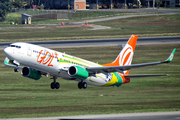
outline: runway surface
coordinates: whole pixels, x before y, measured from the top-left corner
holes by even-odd
[[[113,17],[109,17],[94,19],[89,20],[89,19],[77,22],[69,23],[74,25],[79,24],[83,24],[87,21],[88,23],[92,23],[96,22],[105,21],[117,19],[127,18],[138,17],[149,16],[164,15],[176,14],[180,14],[180,10],[178,9],[158,9],[154,8],[156,9],[146,8],[143,8],[139,9],[101,9],[97,11],[109,11],[124,12],[140,13],[152,13],[150,14],[143,14],[131,15],[117,16]],[[87,10],[90,11],[96,11],[98,10],[92,9]]]
[[[176,14],[180,14],[180,9],[164,9],[150,8],[142,8],[140,9],[97,9],[99,10],[94,9],[90,9],[87,11],[112,11],[125,12],[140,13],[153,13],[160,14],[158,13],[162,14],[161,13],[167,14],[171,13]]]
[[[77,47],[94,46],[105,46],[116,45],[120,45],[125,44],[128,40],[129,38],[111,38],[107,39],[99,39],[79,40],[66,40],[48,41],[41,41],[27,42],[30,43],[46,47],[53,48],[71,47]],[[180,36],[172,36],[168,37],[139,37],[137,41],[137,44],[161,44],[176,43],[180,43]],[[8,46],[12,42],[1,42],[0,45],[0,49],[3,49]]]
[[[171,112],[157,112],[141,113],[129,113],[115,114],[111,114],[95,115],[85,115],[69,116],[52,117],[48,117],[32,118],[21,118],[5,119],[0,119],[1,120],[78,120],[76,119],[81,120],[180,120],[180,111],[173,111]]]

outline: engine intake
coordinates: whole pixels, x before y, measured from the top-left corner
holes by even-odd
[[[83,80],[87,78],[89,75],[88,71],[85,69],[79,66],[71,66],[68,71],[68,73],[71,77]]]
[[[41,77],[41,72],[38,70],[27,67],[24,67],[22,70],[21,75],[22,73],[22,76],[30,78],[35,80],[39,80]]]

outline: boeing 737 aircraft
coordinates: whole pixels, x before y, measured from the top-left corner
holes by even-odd
[[[21,75],[35,80],[39,80],[43,75],[47,76],[49,75],[53,76],[53,81],[51,84],[51,89],[59,89],[60,85],[56,80],[59,77],[68,80],[73,80],[78,82],[78,88],[81,89],[83,88],[86,89],[87,85],[98,86],[116,86],[118,87],[125,83],[129,83],[131,78],[144,77],[161,76],[163,75],[129,75],[129,69],[135,68],[154,65],[171,62],[175,53],[176,47],[173,51],[167,60],[158,62],[135,64],[131,65],[132,60],[135,49],[137,39],[137,35],[132,35],[119,54],[115,60],[111,63],[104,64],[100,64],[89,61],[73,56],[63,53],[59,52],[43,47],[27,43],[21,42],[12,43],[7,47],[4,50],[5,55],[7,56],[4,61],[4,65],[14,67],[14,71],[17,72],[22,68]]]

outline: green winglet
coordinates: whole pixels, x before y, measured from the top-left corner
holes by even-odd
[[[171,62],[174,56],[176,49],[175,47],[174,49],[167,60],[163,62],[167,63]]]
[[[9,58],[6,57],[4,61],[4,65],[11,67],[17,68],[16,67],[18,66],[10,64],[9,61],[10,61]]]
[[[22,69],[24,67],[20,66],[11,64],[10,60],[7,56],[4,61],[4,65],[11,67],[13,67],[17,69],[18,68]]]
[[[4,61],[4,65],[8,65],[9,63],[9,58],[6,57]]]

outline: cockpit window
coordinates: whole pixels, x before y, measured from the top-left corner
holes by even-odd
[[[13,45],[9,45],[9,47],[12,47],[21,48],[21,46]]]
[[[10,47],[17,47],[14,45],[10,45]]]
[[[16,46],[16,48],[21,48],[21,46]]]

